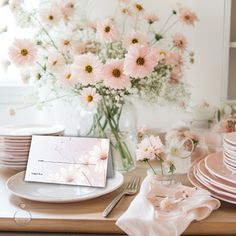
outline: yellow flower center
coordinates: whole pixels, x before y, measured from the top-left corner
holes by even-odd
[[[136,63],[137,65],[142,66],[145,64],[145,59],[143,57],[139,57],[138,59],[137,57]]]
[[[132,43],[134,44],[138,43],[138,39],[137,38],[133,38],[135,39],[132,39]]]
[[[158,53],[161,55],[167,56],[166,55],[166,51],[163,50]]]
[[[106,26],[104,29],[105,32],[108,33],[109,33],[111,29],[110,26]]]
[[[55,19],[54,18],[53,15],[49,15],[48,19],[51,20]]]
[[[143,9],[142,5],[140,4],[135,4],[135,6],[138,11],[142,11]]]
[[[71,79],[71,74],[70,73],[66,75],[66,79],[68,80]]]
[[[87,102],[89,103],[93,101],[93,96],[92,95],[88,95],[86,98]]]
[[[21,52],[20,52],[22,56],[27,56],[28,54],[28,50],[26,49],[21,49]]]
[[[117,78],[119,78],[121,75],[121,71],[120,70],[116,68],[116,70],[115,68],[112,72],[112,75]]]
[[[88,73],[92,73],[93,69],[94,68],[90,65],[88,65],[85,67],[85,71]]]
[[[178,156],[179,152],[178,148],[174,147],[172,148],[171,149],[171,155],[174,156]]]

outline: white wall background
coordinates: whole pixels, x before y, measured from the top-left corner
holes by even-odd
[[[223,80],[222,67],[224,63],[223,50],[224,15],[224,5],[226,0],[181,0],[177,1],[173,0],[142,0],[140,1],[148,11],[155,12],[164,19],[169,16],[169,12],[177,3],[181,3],[195,10],[200,20],[197,24],[195,28],[190,27],[186,27],[180,24],[172,32],[181,31],[186,34],[189,41],[189,46],[195,51],[196,57],[196,63],[186,70],[186,77],[191,85],[193,102],[197,102],[205,100],[212,104],[219,104],[222,96],[222,86]],[[180,110],[161,108],[155,105],[147,105],[146,103],[136,102],[139,116],[139,126],[154,127],[167,127],[175,121],[185,117]],[[47,110],[44,114],[40,113],[40,118],[37,119],[42,121],[51,122],[63,123],[70,126],[71,130],[74,129],[76,122],[76,112],[72,113],[72,109],[63,104],[63,108],[57,108],[57,112]],[[95,19],[110,15],[114,9],[115,0],[93,0],[88,4],[86,0],[84,5],[88,10],[90,15]],[[9,118],[6,112],[8,105],[0,107],[0,124],[18,122],[22,122],[36,119],[37,114],[32,112],[21,113],[14,118]],[[2,97],[0,88],[0,105]]]

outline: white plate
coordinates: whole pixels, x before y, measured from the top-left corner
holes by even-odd
[[[16,196],[35,201],[43,202],[58,203],[62,203],[77,202],[92,199],[104,195],[113,191],[117,189],[122,185],[124,180],[122,174],[116,171],[114,178],[107,178],[107,184],[105,188],[99,188],[76,186],[71,186],[54,184],[40,183],[28,182],[24,181],[25,171],[23,171],[9,178],[6,184],[9,191]]]
[[[236,132],[230,132],[232,133],[228,133],[224,134],[224,140],[232,145],[235,145],[236,147]]]
[[[23,137],[29,138],[29,136],[38,134],[39,135],[57,134],[59,133],[60,134],[64,131],[64,127],[59,125],[55,125],[37,124],[29,124],[25,125],[9,125],[0,127],[0,135],[3,135],[5,139],[6,138],[10,138],[8,139],[14,138],[18,138]]]

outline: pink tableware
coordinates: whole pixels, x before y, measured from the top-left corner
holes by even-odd
[[[219,153],[213,153],[209,155],[205,158],[205,165],[207,169],[211,174],[216,176],[231,183],[236,184],[236,173],[234,173],[228,169],[227,168],[224,164],[223,159],[223,153],[221,152],[217,152]]]
[[[235,193],[236,195],[236,184],[234,184],[225,180],[218,178],[210,173],[207,169],[206,169],[204,160],[201,160],[196,166],[196,168],[203,177],[209,182],[213,185],[222,189],[224,189],[232,193]]]

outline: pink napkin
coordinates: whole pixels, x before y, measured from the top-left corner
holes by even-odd
[[[170,189],[159,185],[150,188],[150,176],[147,176],[143,182],[139,193],[131,203],[126,212],[117,220],[116,225],[118,226],[130,236],[176,236],[180,235],[184,232],[191,222],[195,220],[199,221],[208,217],[214,209],[219,208],[220,204],[219,200],[212,198],[208,191],[201,189],[194,190],[193,188],[187,187],[180,184],[174,186]],[[159,195],[175,196],[179,194],[183,190],[189,194],[188,198],[181,200],[177,203],[174,206],[171,210],[162,210],[154,205],[158,205],[158,201],[164,199],[155,196]]]

